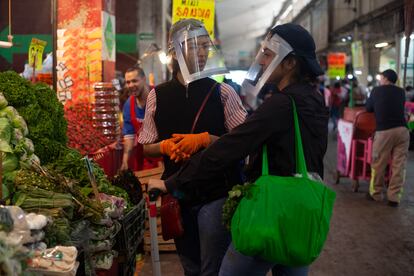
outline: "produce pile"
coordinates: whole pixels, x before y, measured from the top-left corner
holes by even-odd
[[[2,172],[4,176],[3,191],[6,198],[9,194],[9,190],[13,189],[13,179],[17,171],[20,167],[20,161],[24,164],[30,165],[32,161],[39,162],[39,158],[34,154],[34,144],[30,139],[26,137],[28,134],[28,128],[25,121],[12,106],[9,106],[7,101],[0,91],[0,152],[2,152]]]
[[[58,156],[61,148],[66,146],[67,140],[66,131],[67,133],[67,123],[64,117],[63,105],[58,100],[54,91],[44,84],[33,84],[21,77],[17,73],[10,71],[0,73],[0,92],[2,92],[9,105],[14,107],[27,123],[29,133],[27,137],[33,141],[35,154],[39,157],[43,164],[47,164]]]
[[[77,149],[82,154],[90,154],[95,152],[99,149],[111,143],[111,141],[100,131],[95,127],[94,113],[92,109],[92,105],[88,102],[81,102],[81,101],[67,107],[65,111],[65,116],[68,123],[68,139],[69,137],[68,146]]]
[[[60,152],[60,155],[51,163],[46,166],[50,169],[53,170],[69,179],[76,179],[78,187],[80,188],[83,195],[88,196],[92,193],[92,188],[83,156],[75,149],[66,148]],[[131,202],[127,193],[123,188],[115,186],[110,183],[101,167],[99,167],[96,163],[92,162],[92,166],[98,188],[99,192],[124,198],[128,202],[127,207],[131,207],[130,202]]]
[[[94,129],[91,106],[83,103],[68,109],[66,116],[69,122],[69,145],[78,149],[67,147],[68,138],[66,134],[68,124],[65,119],[63,106],[58,102],[55,92],[45,85],[39,84],[33,85],[13,72],[0,73],[0,152],[2,157],[4,194],[6,203],[25,215],[15,217],[30,216],[34,218],[40,217],[44,220],[41,227],[25,229],[27,240],[20,240],[18,246],[10,244],[10,233],[21,230],[16,225],[17,219],[11,220],[0,205],[0,275],[13,271],[24,271],[24,264],[29,256],[21,253],[30,250],[44,249],[60,245],[76,246],[85,252],[85,268],[93,270],[94,268],[109,269],[112,265],[112,260],[117,254],[113,249],[115,238],[121,226],[118,221],[125,213],[142,199],[141,185],[132,172],[125,172],[112,183],[107,178],[103,170],[95,163],[91,162],[99,194],[94,194],[83,154],[94,152],[110,142],[103,134]]]

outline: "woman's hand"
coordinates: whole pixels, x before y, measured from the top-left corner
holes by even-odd
[[[150,179],[148,183],[148,191],[155,188],[161,190],[163,192],[167,192],[166,186],[164,181],[159,179]]]

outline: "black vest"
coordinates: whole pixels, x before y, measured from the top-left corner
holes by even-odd
[[[190,83],[187,89],[176,79],[175,78],[165,83],[161,84],[155,88],[156,96],[156,110],[154,118],[160,141],[166,139],[171,138],[173,133],[186,134],[190,133],[196,115],[204,99],[216,82],[210,78],[206,78]],[[224,113],[224,109],[221,101],[220,90],[220,86],[217,84],[214,90],[207,102],[199,118],[193,133],[209,132],[208,133],[216,136],[220,136],[226,133]],[[166,179],[173,174],[178,171],[182,164],[173,162],[169,158],[164,156],[164,160],[165,170],[162,179]]]

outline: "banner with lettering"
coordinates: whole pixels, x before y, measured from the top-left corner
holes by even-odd
[[[335,78],[339,77],[340,78],[344,78],[345,76],[345,69],[346,63],[345,65],[346,59],[346,54],[341,52],[337,52],[339,53],[329,53],[328,56],[328,74],[329,78]]]
[[[214,27],[215,5],[215,0],[173,0],[172,19],[174,23],[182,19],[193,18],[199,20],[204,23],[206,29],[211,37],[214,38]]]

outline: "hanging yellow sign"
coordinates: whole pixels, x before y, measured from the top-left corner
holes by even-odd
[[[215,0],[173,0],[172,18],[173,24],[179,20],[184,19],[193,18],[199,20],[204,23],[206,29],[211,37],[214,38],[214,27],[215,5]]]
[[[29,48],[28,55],[28,62],[29,66],[35,67],[35,70],[41,70],[42,68],[42,64],[43,60],[42,58],[44,49],[47,43],[46,41],[41,40],[34,38],[32,38]]]

